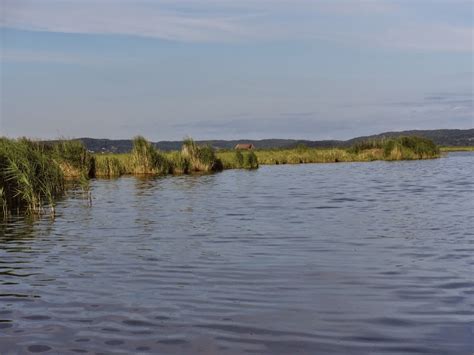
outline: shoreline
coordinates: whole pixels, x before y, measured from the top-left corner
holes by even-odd
[[[64,195],[66,190],[65,181],[77,179],[84,191],[88,191],[88,181],[93,178],[112,178],[126,175],[149,176],[184,175],[198,173],[212,173],[230,169],[258,169],[259,165],[273,165],[323,163],[386,161],[417,160],[440,158],[442,152],[430,139],[412,136],[359,142],[349,148],[319,149],[299,145],[291,149],[251,149],[217,150],[209,145],[199,145],[190,138],[184,140],[180,151],[161,152],[143,137],[134,137],[132,152],[120,154],[91,154],[81,142],[72,140],[49,143],[34,142],[25,138],[16,140],[0,138],[0,214],[4,215],[16,211],[23,211],[29,214],[41,214],[47,205],[53,213],[56,199]]]

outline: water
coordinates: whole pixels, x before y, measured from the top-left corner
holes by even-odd
[[[147,179],[126,178],[92,181],[93,207],[79,194],[73,194],[60,202],[55,222],[45,218],[30,224],[21,219],[0,226],[0,354],[133,354],[473,354],[474,300],[473,173],[474,153],[458,153],[432,161],[353,163],[262,167],[257,171],[230,171],[208,176],[193,176]]]

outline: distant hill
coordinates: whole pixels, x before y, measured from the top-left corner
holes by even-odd
[[[409,136],[415,135],[431,139],[437,144],[441,146],[474,146],[474,129],[461,130],[459,129],[442,129],[438,130],[415,130],[396,132],[387,132],[376,135],[357,137],[346,141],[336,140],[324,140],[320,141],[302,140],[287,139],[239,140],[214,140],[198,141],[199,144],[209,144],[218,149],[233,149],[237,143],[251,143],[258,149],[285,148],[289,148],[294,147],[300,144],[304,144],[309,147],[325,148],[338,147],[347,147],[359,141],[371,139],[378,139],[386,137]],[[132,147],[132,140],[117,140],[86,138],[79,138],[91,152],[109,152],[122,153],[129,152]],[[153,144],[159,149],[164,151],[177,150],[181,148],[182,141],[160,141]]]
[[[399,132],[387,132],[376,135],[369,136],[365,136],[354,138],[345,142],[350,145],[358,141],[370,139],[378,139],[386,137],[411,136],[419,136],[431,139],[437,144],[441,146],[474,146],[474,129],[460,130],[462,129],[440,129],[438,130],[411,130]]]

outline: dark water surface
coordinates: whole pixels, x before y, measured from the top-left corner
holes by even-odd
[[[80,195],[73,195],[61,202],[54,223],[47,218],[29,224],[20,219],[0,226],[0,354],[309,354],[472,354],[474,317],[474,182],[473,173],[474,153],[458,153],[432,161],[353,163],[261,167],[258,171],[229,171],[209,176],[192,176],[149,179],[126,178],[92,181],[93,206],[89,207]]]

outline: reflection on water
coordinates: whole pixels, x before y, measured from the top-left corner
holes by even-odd
[[[257,171],[227,171],[214,175],[170,177],[149,179],[127,178],[94,181],[91,185],[94,198],[92,207],[79,195],[73,193],[59,204],[55,222],[47,218],[34,221],[17,218],[0,225],[0,354],[42,353],[47,354],[157,354],[293,354],[298,353],[317,354],[472,354],[474,317],[473,244],[473,154],[464,153],[437,160],[389,163],[385,162],[263,167]]]

